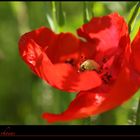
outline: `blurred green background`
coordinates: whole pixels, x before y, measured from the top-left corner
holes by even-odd
[[[41,26],[51,27],[50,26],[45,15],[50,13],[52,9],[51,6],[51,2],[0,2],[0,125],[10,124],[19,125],[17,124],[34,125],[51,125],[44,121],[41,117],[41,113],[46,112],[59,113],[65,110],[68,106],[70,102],[75,96],[74,94],[70,94],[54,89],[45,83],[31,72],[31,71],[27,66],[21,59],[18,52],[18,41],[20,37],[23,33],[28,32]],[[123,105],[111,111],[105,113],[98,116],[93,116],[89,118],[85,119],[71,121],[66,123],[53,123],[56,125],[84,125],[88,124],[97,125],[122,125],[135,124],[137,107],[138,103],[138,94],[135,94],[135,96]],[[63,9],[65,13],[66,19],[65,24],[60,31],[76,33],[76,29],[80,27],[83,23],[83,2],[76,2],[62,2]],[[137,2],[94,2],[94,6],[92,10],[94,11],[94,16],[102,16],[110,13],[116,11],[122,15],[126,20],[132,8]]]

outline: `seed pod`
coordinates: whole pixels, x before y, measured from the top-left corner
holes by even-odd
[[[88,71],[95,70],[99,70],[100,65],[96,62],[93,60],[89,59],[85,61],[80,65],[80,70],[83,71],[90,70]]]

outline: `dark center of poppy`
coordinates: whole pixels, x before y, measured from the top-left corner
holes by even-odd
[[[82,62],[79,69],[80,69],[80,72],[89,71],[96,71],[98,73],[102,80],[105,84],[109,84],[109,83],[112,79],[112,75],[109,71],[109,68],[107,66],[103,66],[107,63],[108,60],[105,56],[102,60],[102,64],[101,62],[100,64],[96,62],[96,61],[92,59],[88,59],[84,61],[83,60],[83,64]]]
[[[108,61],[109,60],[105,57],[103,57],[102,62],[98,63],[93,59],[88,59],[84,57],[81,58],[82,63],[79,64],[81,65],[77,67],[76,60],[73,58],[69,58],[65,60],[65,63],[69,64],[74,67],[78,70],[78,72],[92,71],[96,71],[98,73],[102,80],[105,84],[109,84],[112,79],[112,76],[110,72],[109,71],[109,66],[106,66],[106,64]]]
[[[112,75],[107,72],[105,73],[101,76],[101,78],[105,84],[108,84],[110,81],[112,77]]]
[[[74,59],[72,58],[68,58],[70,59],[65,60],[65,63],[67,63],[73,66],[74,66]]]

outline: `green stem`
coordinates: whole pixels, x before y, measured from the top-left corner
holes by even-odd
[[[89,22],[90,18],[94,17],[94,10],[93,12],[94,7],[94,3],[93,2],[89,2],[85,1],[83,3],[83,17],[84,23],[85,23]]]
[[[56,2],[52,1],[51,4],[52,2],[52,16],[55,27],[55,31],[59,30],[57,28],[57,24],[56,11]]]
[[[65,16],[63,11],[62,2],[58,2],[58,11],[57,9],[58,13],[58,23],[59,27],[60,27],[64,26],[65,22]]]
[[[137,109],[136,120],[136,125],[140,125],[140,98],[139,100]]]
[[[86,1],[84,1],[83,4],[83,13],[84,23],[88,22],[89,20],[89,15],[88,6]]]
[[[92,2],[91,7],[92,7],[91,9],[92,19],[94,16],[94,2]]]
[[[134,11],[131,18],[130,19],[128,23],[129,30],[129,34],[131,32],[131,28],[132,24],[134,21],[136,17],[140,6],[140,2],[138,2]]]

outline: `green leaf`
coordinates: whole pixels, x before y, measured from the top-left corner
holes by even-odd
[[[53,20],[49,14],[46,14],[47,22],[48,20],[49,25],[53,31],[57,30],[54,28],[56,28],[54,23]]]
[[[62,2],[58,2],[58,11],[57,9],[58,13],[57,11],[58,15],[58,24],[60,27],[64,26],[65,22],[65,14],[62,7]]]
[[[134,26],[132,31],[131,32],[130,36],[131,40],[133,40],[137,33],[140,27],[140,15],[139,15],[136,20],[135,22],[135,26]]]
[[[46,14],[47,20],[52,30],[56,32],[59,31],[57,32],[61,31],[61,27],[63,27],[65,23],[65,14],[62,8],[62,2],[56,2],[52,1],[51,4],[51,9],[52,7],[50,15],[49,13]]]
[[[140,12],[139,6],[140,8],[140,2],[138,2],[132,9],[128,17],[128,21],[129,31],[130,33],[132,31],[137,17]]]

